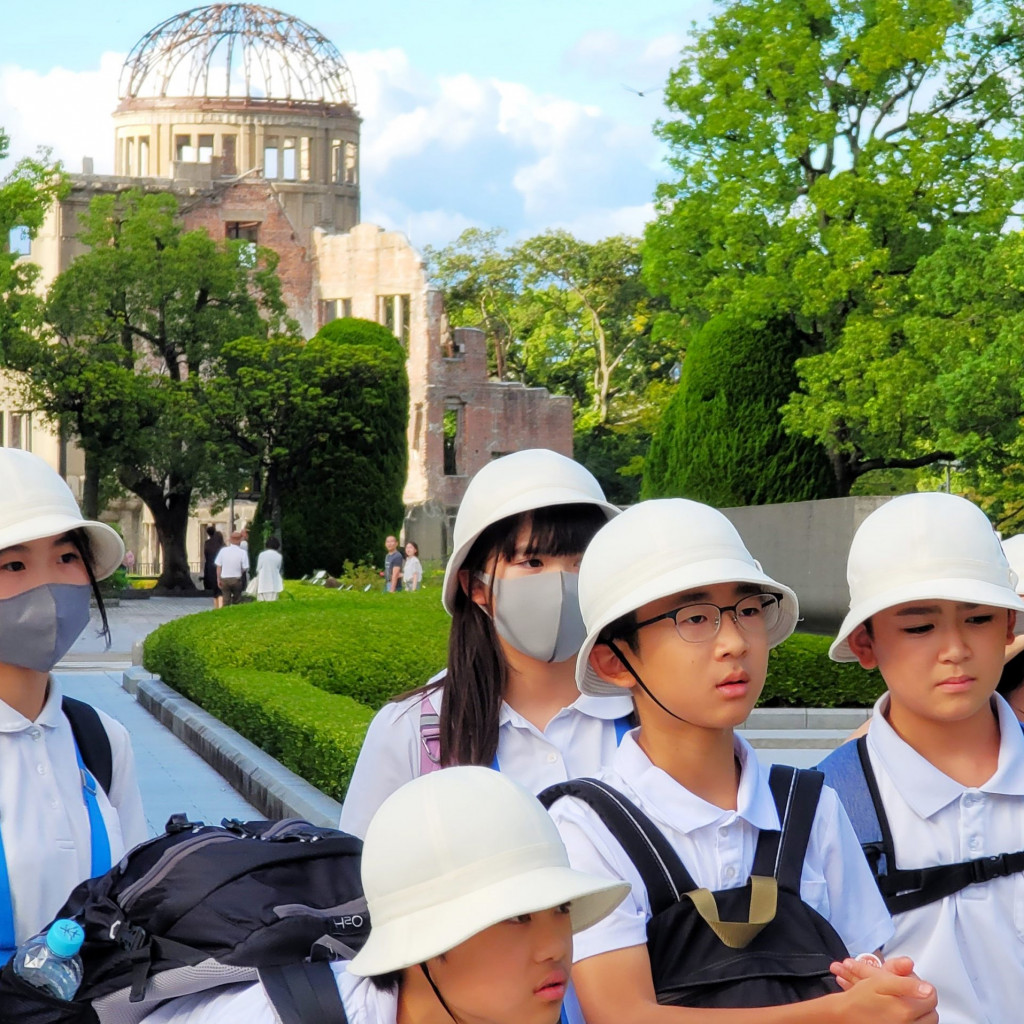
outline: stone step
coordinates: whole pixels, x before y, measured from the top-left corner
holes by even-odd
[[[811,748],[831,751],[849,736],[851,729],[751,729],[743,728],[738,731],[754,748],[789,749]]]
[[[850,733],[867,720],[871,712],[870,708],[756,708],[744,724],[744,728],[763,730],[805,729],[845,730]]]

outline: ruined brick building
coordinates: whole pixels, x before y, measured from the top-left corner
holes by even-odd
[[[40,265],[45,287],[81,252],[79,218],[95,195],[134,188],[175,193],[186,229],[203,228],[215,238],[236,238],[267,246],[277,251],[284,298],[306,337],[337,316],[358,316],[386,324],[407,348],[410,386],[409,473],[404,494],[407,529],[428,559],[447,555],[451,517],[470,476],[492,457],[527,447],[544,446],[572,454],[572,400],[518,384],[488,380],[485,339],[481,331],[448,328],[441,296],[430,289],[420,257],[402,234],[360,222],[360,120],[351,73],[337,49],[312,27],[289,15],[254,4],[214,4],[185,12],[157,26],[138,41],[123,66],[114,118],[114,175],[95,175],[89,158],[71,179],[71,194],[53,209],[25,257]],[[83,463],[72,443],[63,445],[37,416],[0,397],[0,444],[32,448],[52,461],[80,493]],[[112,509],[140,566],[156,563],[160,552],[147,510],[131,500]],[[198,562],[202,529],[212,521],[227,529],[227,513],[217,516],[201,505],[189,529],[190,559]],[[251,507],[235,506],[236,520],[251,518]]]

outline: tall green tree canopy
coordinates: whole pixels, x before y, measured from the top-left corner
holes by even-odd
[[[644,252],[646,281],[696,325],[726,310],[763,323],[787,315],[805,337],[809,355],[798,364],[802,390],[785,411],[786,426],[828,448],[841,493],[866,469],[918,465],[970,452],[972,444],[936,396],[950,391],[952,380],[936,379],[948,371],[969,376],[980,347],[938,325],[947,317],[929,304],[918,265],[963,248],[964,239],[995,241],[1006,230],[1024,194],[1024,99],[1019,70],[1024,63],[1024,9],[1009,0],[975,3],[964,0],[739,0],[725,5],[687,49],[669,81],[666,98],[673,115],[656,129],[670,148],[674,180],[658,188],[658,216],[648,230]],[[957,276],[975,275],[980,264],[960,265]]]
[[[204,394],[224,344],[241,336],[263,336],[288,327],[272,251],[258,250],[255,259],[237,243],[213,240],[203,231],[183,232],[173,196],[133,191],[92,200],[81,238],[90,248],[56,279],[47,297],[46,316],[53,334],[24,338],[6,352],[8,366],[23,371],[28,400],[81,442],[86,456],[86,504],[89,514],[98,512],[99,482],[108,475],[143,501],[152,513],[162,551],[161,586],[192,590],[184,534],[194,493],[213,496],[236,489],[242,470],[238,453],[216,445]]]
[[[641,246],[637,239],[617,235],[588,244],[563,231],[553,231],[504,247],[502,231],[470,229],[445,249],[425,251],[432,279],[445,293],[448,316],[453,325],[480,327],[487,333],[494,375],[498,380],[516,380],[574,398],[577,452],[618,501],[635,500],[637,487],[619,474],[639,459],[650,437],[651,404],[676,361],[676,346],[654,329],[664,302],[653,299],[641,278]]]
[[[359,318],[333,320],[308,342],[293,337],[243,338],[223,346],[215,375],[206,393],[225,446],[234,446],[253,462],[261,478],[260,507],[254,531],[258,545],[270,529],[280,537],[290,576],[324,568],[340,571],[344,561],[372,561],[380,553],[386,533],[400,531],[404,510],[402,498],[407,469],[408,385],[404,349],[387,328]]]

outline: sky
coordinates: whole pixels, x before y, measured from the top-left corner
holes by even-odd
[[[652,133],[653,121],[666,115],[660,92],[694,24],[708,18],[712,0],[522,0],[512,5],[486,0],[371,0],[363,4],[333,0],[282,0],[272,5],[309,23],[334,43],[351,69],[362,126],[361,171],[362,220],[405,232],[416,246],[448,244],[466,227],[505,228],[514,239],[561,227],[589,241],[617,233],[639,234],[650,217],[655,186],[667,176],[664,149]],[[113,173],[113,127],[110,115],[118,102],[118,78],[125,58],[140,36],[190,6],[180,0],[37,0],[4,0],[0,40],[0,124],[10,136],[12,160],[47,145],[71,172],[81,170],[82,156],[92,156],[96,173]],[[0,164],[0,177],[10,171],[11,160]]]

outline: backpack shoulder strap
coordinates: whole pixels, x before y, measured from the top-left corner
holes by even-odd
[[[419,705],[420,767],[420,775],[425,775],[440,769],[440,720],[429,695],[424,694]]]
[[[861,736],[854,742],[843,743],[817,766],[824,776],[825,783],[836,791],[852,825],[870,866],[877,880],[896,870],[895,853],[891,832],[868,753],[866,736]]]
[[[611,786],[594,779],[577,779],[554,785],[543,791],[538,798],[548,809],[561,797],[570,796],[580,799],[596,813],[637,869],[646,887],[653,915],[671,906],[687,893],[698,887],[663,833],[639,808]]]
[[[89,704],[65,695],[62,699],[62,709],[70,724],[76,745],[87,768],[105,792],[109,795],[113,775],[112,753],[109,737],[95,708]]]
[[[779,886],[799,895],[803,865],[823,783],[822,772],[806,769],[798,769],[785,765],[773,765],[770,770],[769,783],[780,821],[780,830],[764,830],[759,834],[754,859],[752,875],[776,877]]]
[[[347,1024],[347,1018],[329,961],[310,962],[303,962],[259,970],[259,977],[280,1024]]]

